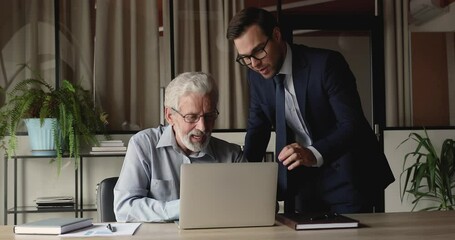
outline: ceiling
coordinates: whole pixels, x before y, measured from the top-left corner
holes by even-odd
[[[375,0],[281,0],[283,13],[297,13],[313,15],[348,15],[352,14],[359,15],[357,14],[366,15],[373,15],[375,12]],[[276,8],[277,0],[245,0],[245,6],[247,7],[252,6],[264,8],[270,11],[274,11]]]
[[[375,15],[376,2],[384,2],[379,0],[281,0],[282,10],[285,13],[295,13],[313,15]],[[245,7],[254,6],[264,8],[270,11],[275,11],[278,0],[245,0]],[[425,5],[432,5],[441,8],[443,8],[455,2],[455,0],[409,0],[410,4]]]
[[[381,2],[386,0],[311,0],[281,0],[282,8],[283,13],[292,14],[322,15],[375,15],[376,2]],[[251,6],[263,8],[270,11],[276,11],[276,7],[278,0],[244,0],[245,7],[251,7]],[[423,2],[431,1],[435,6],[444,7],[454,2],[455,0],[410,0],[408,1]],[[162,0],[157,1],[159,12],[160,26],[162,26]]]

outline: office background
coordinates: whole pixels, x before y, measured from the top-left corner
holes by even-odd
[[[439,5],[431,5],[430,1],[353,0],[335,1],[272,1],[247,0],[243,1],[163,1],[155,0],[133,1],[109,0],[86,1],[22,0],[1,1],[3,12],[0,17],[1,65],[0,86],[6,89],[28,75],[24,72],[16,73],[17,64],[27,63],[34,68],[40,70],[49,82],[58,85],[60,79],[81,81],[86,88],[92,90],[96,99],[110,115],[111,130],[120,135],[113,135],[127,140],[131,133],[143,128],[156,126],[160,121],[160,90],[177,74],[184,71],[204,70],[213,73],[220,87],[220,117],[217,121],[217,129],[245,129],[248,99],[245,70],[235,63],[235,49],[224,37],[227,23],[232,15],[245,6],[259,6],[275,12],[277,2],[281,2],[281,15],[321,15],[330,24],[319,29],[302,29],[294,32],[292,40],[313,46],[330,48],[343,52],[356,76],[364,110],[373,127],[381,119],[378,129],[394,127],[435,126],[446,128],[455,125],[455,7],[452,1],[437,1]],[[73,162],[68,161],[60,176],[56,175],[56,166],[47,164],[47,159],[31,159],[19,166],[19,205],[33,205],[33,199],[41,195],[73,195],[74,173]],[[331,17],[337,15],[354,15],[354,17],[373,19],[371,27],[383,27],[383,61],[381,82],[384,88],[378,90],[373,80],[374,70],[371,32],[366,30],[330,28]],[[95,203],[94,191],[97,182],[106,177],[117,175],[121,167],[122,158],[97,158],[87,160],[88,164],[84,165],[84,202]],[[426,15],[417,15],[407,10],[418,7],[418,3],[428,7]],[[20,214],[19,222],[37,219],[40,214]],[[20,151],[28,152],[27,137],[20,138]],[[5,195],[4,180],[0,177],[0,192]],[[56,51],[55,41],[59,41],[60,51]],[[0,167],[0,173],[4,173],[2,157]],[[4,205],[3,194],[0,199],[0,206]],[[11,188],[8,188],[8,196],[12,198]],[[0,213],[3,217],[3,207]]]

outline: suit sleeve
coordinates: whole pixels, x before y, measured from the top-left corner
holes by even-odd
[[[250,70],[248,77],[249,85],[250,101],[247,131],[245,139],[244,154],[246,159],[250,162],[255,162],[262,161],[265,154],[266,150],[270,137],[271,128],[272,124],[264,112],[263,108],[261,106],[262,100],[263,88],[260,87],[261,81],[268,81],[263,79],[258,79]]]
[[[336,159],[345,154],[354,146],[356,141],[362,139],[356,139],[358,135],[355,131],[369,131],[369,125],[364,117],[359,96],[356,85],[355,78],[343,56],[339,53],[331,51],[328,55],[323,72],[321,90],[324,99],[319,99],[320,105],[311,111],[317,115],[311,121],[317,126],[318,136],[323,136],[313,142],[313,146],[322,154],[325,162],[331,162]],[[325,113],[320,109],[326,109]],[[325,124],[317,123],[319,121]]]

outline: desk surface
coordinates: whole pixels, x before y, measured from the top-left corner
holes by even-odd
[[[110,239],[158,239],[162,240],[185,239],[192,239],[196,240],[213,239],[221,240],[225,239],[248,240],[275,240],[297,239],[326,240],[381,239],[395,239],[399,240],[416,239],[455,239],[455,211],[447,211],[443,212],[430,212],[396,213],[358,214],[347,215],[361,221],[361,228],[349,229],[338,229],[318,230],[296,231],[286,226],[278,224],[271,227],[243,228],[210,229],[192,230],[179,230],[176,224],[172,223],[143,223],[133,237],[105,238],[100,237],[92,238],[97,240]],[[0,226],[0,240],[19,239],[32,239],[36,240],[45,239],[80,239],[78,238],[62,238],[51,236],[33,236],[17,235],[16,237],[12,231],[12,226]],[[89,238],[79,238],[82,239],[91,239]]]

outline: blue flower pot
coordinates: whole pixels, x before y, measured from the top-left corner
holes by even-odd
[[[29,141],[33,156],[34,155],[56,155],[56,150],[54,138],[54,133],[52,127],[54,123],[55,125],[57,120],[53,118],[45,118],[42,126],[39,118],[31,118],[29,119],[24,119],[28,132],[29,137]]]

